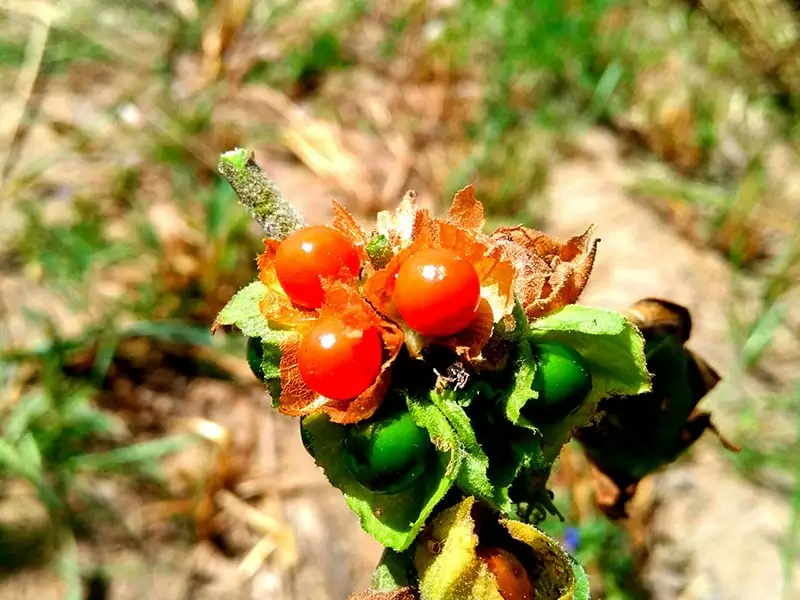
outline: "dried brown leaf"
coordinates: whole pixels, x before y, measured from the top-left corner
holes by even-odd
[[[685,343],[691,335],[692,323],[691,316],[688,309],[678,304],[665,300],[656,298],[646,298],[635,302],[625,313],[626,318],[632,322],[646,335],[665,335],[672,334],[676,335]]]
[[[356,221],[350,212],[342,205],[334,200],[332,203],[333,220],[332,227],[343,234],[354,243],[357,247],[362,248],[367,244],[368,240],[364,231]]]
[[[439,340],[439,344],[444,346],[451,347],[458,355],[470,358],[476,358],[480,356],[483,348],[492,335],[494,322],[492,309],[488,302],[484,299],[482,299],[475,318],[467,328],[460,332],[450,337]]]
[[[593,227],[589,227],[584,234],[570,238],[563,244],[542,232],[522,226],[497,228],[491,238],[500,245],[509,257],[516,271],[515,289],[517,298],[528,318],[533,319],[546,315],[577,301],[585,286],[591,273],[599,240],[592,239]]]
[[[476,198],[473,185],[469,185],[458,191],[455,195],[447,216],[447,222],[462,228],[475,232],[481,231],[485,223],[483,206]]]

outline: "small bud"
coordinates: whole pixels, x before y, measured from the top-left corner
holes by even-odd
[[[382,269],[388,264],[393,256],[393,252],[388,238],[381,234],[375,234],[366,246],[367,253],[373,265],[377,269]]]

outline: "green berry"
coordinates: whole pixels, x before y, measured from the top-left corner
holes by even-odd
[[[360,484],[374,492],[385,493],[394,493],[410,488],[426,470],[429,458],[432,454],[433,446],[426,430],[416,424],[409,413],[405,411],[400,411],[387,417],[369,420],[349,427],[344,440],[344,457],[349,469]]]
[[[263,343],[260,338],[250,337],[247,342],[247,348],[246,352],[248,364],[256,378],[263,381],[264,379],[264,373],[262,364],[264,353]]]
[[[528,401],[522,411],[524,416],[533,422],[549,423],[564,418],[577,410],[592,388],[591,374],[585,359],[574,349],[561,343],[530,344],[537,369],[530,389],[538,393],[537,398]]]

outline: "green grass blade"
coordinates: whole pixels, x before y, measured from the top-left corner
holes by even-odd
[[[76,541],[71,531],[65,530],[63,535],[58,562],[58,570],[65,585],[63,600],[83,600],[83,593],[78,549]]]
[[[47,395],[41,392],[35,391],[22,397],[13,408],[6,420],[5,426],[3,429],[5,439],[14,444],[18,442],[26,433],[32,423],[41,416],[45,414],[50,407],[50,403]]]
[[[125,335],[130,336],[141,336],[148,337],[171,343],[180,343],[201,346],[210,346],[212,341],[211,335],[207,328],[201,328],[192,326],[177,320],[175,321],[164,321],[160,322],[152,321],[146,321],[137,323],[126,329]]]
[[[125,447],[105,452],[89,454],[73,458],[70,462],[70,466],[77,471],[112,471],[133,465],[141,465],[149,468],[151,463],[180,450],[197,440],[194,436],[188,435],[166,437],[162,439],[135,444]]]
[[[787,307],[781,303],[776,303],[760,316],[754,325],[742,349],[741,354],[742,362],[746,369],[754,365],[773,340],[776,332],[783,322],[786,313]]]

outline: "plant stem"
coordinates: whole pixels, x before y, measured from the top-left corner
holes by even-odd
[[[268,175],[255,163],[253,150],[238,148],[221,154],[219,162],[218,170],[235,191],[240,201],[249,211],[262,228],[268,238],[281,240],[307,224],[292,205],[288,203]]]

